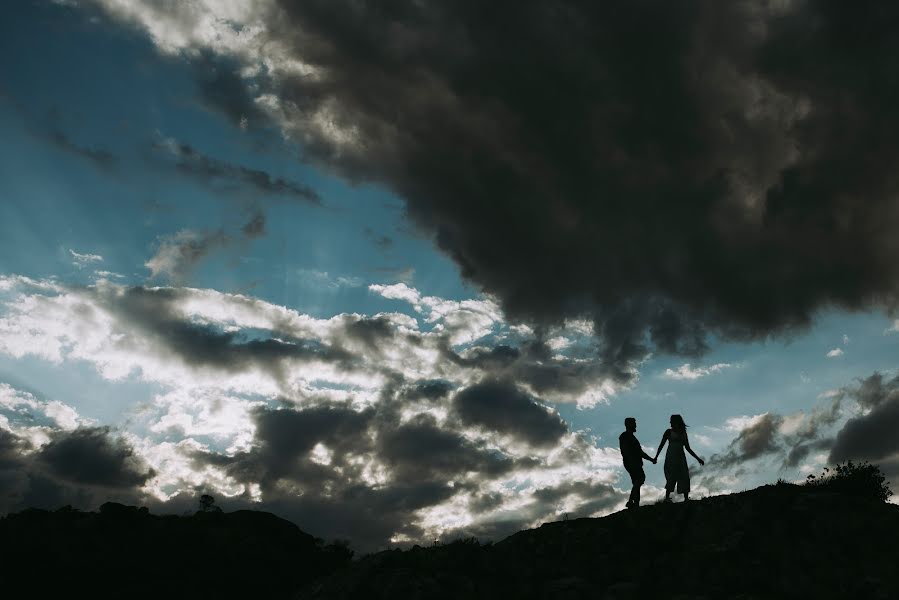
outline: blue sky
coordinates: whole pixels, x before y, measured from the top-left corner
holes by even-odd
[[[830,462],[824,441],[793,466],[783,467],[786,452],[808,440],[832,440],[848,420],[868,414],[853,390],[875,372],[895,377],[899,322],[876,303],[850,313],[831,302],[814,307],[808,327],[774,329],[742,342],[711,333],[706,353],[685,357],[654,348],[630,364],[628,382],[606,378],[589,319],[539,327],[504,315],[506,296],[485,295],[477,264],[466,279],[457,254],[420,203],[411,206],[388,177],[354,177],[347,165],[312,153],[296,122],[248,115],[237,119],[204,94],[203,84],[253,62],[212,43],[186,42],[173,50],[165,33],[180,16],[141,12],[138,0],[117,11],[112,3],[26,1],[0,6],[0,224],[0,371],[2,428],[26,446],[22,460],[37,470],[3,510],[64,501],[89,505],[113,496],[175,512],[206,491],[235,507],[249,504],[284,514],[320,536],[346,535],[368,546],[467,531],[489,536],[559,517],[562,512],[600,514],[621,508],[629,483],[618,462],[617,441],[624,417],[635,416],[642,445],[655,448],[672,412],[686,417],[695,450],[710,463],[693,474],[696,495],[749,488],[781,477],[798,480]],[[269,421],[292,411],[303,417],[327,410],[380,411],[400,420],[371,439],[430,433],[420,451],[425,458],[448,435],[461,449],[452,464],[502,457],[518,466],[529,456],[538,466],[495,467],[502,476],[472,476],[482,466],[455,470],[434,465],[426,478],[385,445],[343,450],[338,436],[310,441],[304,467],[357,475],[319,475],[336,491],[307,506],[301,484],[269,465],[267,473],[241,480],[241,461],[276,446]],[[94,450],[139,462],[117,465],[143,473],[142,488],[77,480],[41,459],[41,448],[86,429],[103,431],[110,439]],[[509,389],[511,411],[540,407],[539,423],[561,419],[568,432],[551,446],[513,414],[495,420],[461,411],[453,395],[468,387],[493,398],[480,384],[499,378]],[[364,484],[372,492],[421,483],[423,478],[444,491],[404,509],[391,507],[383,529],[351,523],[354,504],[341,500],[341,486]],[[294,379],[254,356],[253,341],[278,347],[341,348],[366,368],[334,376],[327,358]],[[498,347],[522,349],[537,338],[555,353],[527,366],[471,366]],[[412,392],[395,392],[409,405],[387,411],[388,390],[400,385],[387,372],[406,381],[443,381],[449,393],[425,408]],[[183,326],[228,350],[181,347],[167,335]],[[558,368],[556,383],[542,387],[518,373],[535,366]],[[661,466],[648,465],[645,498],[659,498],[665,481]],[[757,449],[743,442],[765,418],[774,419],[773,433]],[[837,411],[802,439],[795,437],[817,412]],[[131,290],[147,290],[148,305],[125,304]],[[537,491],[558,489],[557,502],[539,504]],[[55,482],[53,495],[36,493],[40,476]],[[75,421],[59,412],[59,402],[78,415]],[[217,2],[202,2],[195,9],[215,12]],[[310,433],[303,431],[282,433],[288,441]],[[253,93],[257,81],[236,78]],[[161,294],[167,289],[178,296],[172,305]],[[223,16],[218,26],[239,28]]]

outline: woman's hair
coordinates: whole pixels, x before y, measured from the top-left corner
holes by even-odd
[[[680,430],[685,430],[687,426],[683,419],[681,415],[677,414],[673,414],[670,418],[672,426],[673,427]]]

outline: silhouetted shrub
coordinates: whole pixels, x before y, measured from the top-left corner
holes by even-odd
[[[322,548],[324,561],[327,565],[329,570],[331,570],[349,565],[354,555],[354,551],[350,548],[350,544],[349,540],[337,539]]]
[[[820,476],[808,475],[805,485],[825,490],[851,495],[871,498],[886,503],[893,494],[878,466],[865,462],[858,464],[849,461],[845,464],[837,464],[832,472],[828,467]]]
[[[464,546],[471,546],[480,547],[481,545],[477,537],[473,536],[469,536],[453,540],[453,541],[449,543]]]

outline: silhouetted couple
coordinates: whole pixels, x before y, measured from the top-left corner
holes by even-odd
[[[670,502],[670,495],[676,488],[678,493],[683,494],[684,500],[688,500],[690,486],[689,471],[686,460],[685,449],[703,466],[704,462],[690,447],[686,431],[687,427],[681,415],[675,414],[670,417],[670,428],[665,431],[655,457],[651,457],[643,451],[642,447],[634,434],[637,428],[636,419],[632,417],[625,418],[625,431],[619,437],[620,448],[625,468],[632,479],[632,488],[626,508],[637,508],[640,503],[640,488],[646,480],[642,462],[644,458],[656,465],[658,456],[667,442],[669,446],[665,456],[664,471],[666,481],[665,488],[666,492],[665,501]]]

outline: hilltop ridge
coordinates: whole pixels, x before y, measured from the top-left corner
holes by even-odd
[[[96,512],[85,512],[66,507],[53,511],[30,509],[0,518],[0,572],[31,598],[81,597],[100,598],[287,598],[306,584],[348,563],[352,553],[341,545],[327,545],[290,522],[267,512],[244,510],[229,512],[199,512],[185,516],[150,514],[147,509],[107,502]]]
[[[440,546],[383,552],[366,557],[298,596],[303,599],[472,598],[644,598],[656,596],[683,598],[899,598],[899,577],[895,568],[899,535],[899,506],[802,486],[779,483],[744,492],[679,503],[650,505],[601,517],[555,522],[515,534],[494,545],[481,545],[471,539]]]
[[[327,545],[277,516],[260,511],[201,512],[188,516],[156,516],[143,509],[107,502],[99,512],[26,510],[0,519],[0,564],[6,578],[34,597],[87,596],[95,598],[293,598],[297,600],[417,598],[628,599],[662,595],[675,598],[845,598],[886,599],[899,597],[899,572],[895,569],[899,536],[899,506],[821,488],[780,483],[743,492],[680,503],[648,505],[602,517],[553,522],[515,534],[493,545],[470,539],[440,545],[379,552],[351,562],[352,553],[343,545]]]

